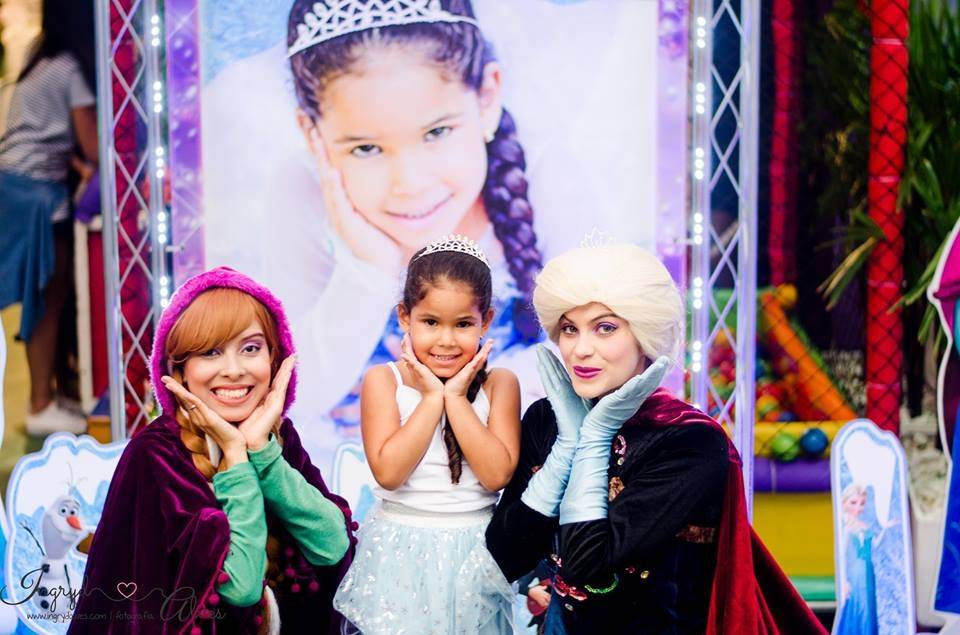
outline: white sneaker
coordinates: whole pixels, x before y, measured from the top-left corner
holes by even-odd
[[[66,397],[57,395],[56,400],[58,407],[71,413],[84,417],[86,416],[80,401]]]
[[[28,413],[26,417],[26,432],[32,436],[45,436],[58,431],[68,432],[78,435],[87,431],[87,423],[86,418],[60,407],[55,400],[39,412],[32,414]]]

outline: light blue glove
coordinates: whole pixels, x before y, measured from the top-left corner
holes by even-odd
[[[566,524],[607,518],[608,486],[608,467],[611,442],[626,420],[636,413],[648,396],[658,387],[670,365],[669,357],[660,357],[640,375],[632,378],[616,391],[602,398],[587,415],[582,425],[568,485],[559,508],[560,524]]]
[[[533,475],[521,497],[521,501],[529,507],[546,516],[557,517],[562,496],[568,480],[581,426],[589,409],[589,403],[578,396],[573,388],[569,377],[561,362],[542,344],[537,347],[538,370],[549,401],[556,417],[558,433],[556,440],[542,467]]]

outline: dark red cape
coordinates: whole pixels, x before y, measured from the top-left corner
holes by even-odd
[[[754,634],[795,634],[827,633],[781,569],[748,522],[740,456],[723,427],[715,420],[661,388],[654,392],[626,425],[668,426],[698,424],[710,426],[722,431],[727,438],[730,464],[717,540],[717,562],[707,620],[707,635]]]
[[[220,601],[216,588],[231,539],[228,521],[208,482],[196,468],[189,453],[180,440],[178,423],[170,417],[161,416],[130,440],[116,468],[93,541],[79,598],[68,633],[189,633],[195,628],[204,633],[257,633],[261,606],[235,607]],[[282,623],[283,632],[340,633],[340,616],[332,609],[332,596],[351,561],[355,540],[341,563],[327,567],[312,567],[303,557],[296,542],[285,531],[270,532],[281,541],[280,569],[288,574],[276,594],[283,613],[284,597],[291,597],[292,580],[300,583],[294,594],[310,604],[309,611],[299,611],[306,623]],[[283,456],[307,481],[343,510],[349,536],[353,525],[347,502],[329,492],[317,468],[311,463],[290,420],[281,425]],[[212,620],[218,610],[224,618]]]

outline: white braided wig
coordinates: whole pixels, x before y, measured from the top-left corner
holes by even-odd
[[[627,322],[644,355],[652,360],[667,355],[674,363],[678,361],[684,313],[682,298],[667,269],[651,252],[628,243],[575,248],[551,259],[537,277],[533,301],[540,323],[552,341],[558,342],[560,318],[568,311],[593,302],[602,303]]]

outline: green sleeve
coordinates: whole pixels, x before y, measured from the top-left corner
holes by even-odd
[[[266,446],[260,450],[248,452],[249,459],[260,479],[260,486],[267,508],[279,518],[297,542],[307,560],[314,566],[331,565],[341,561],[349,546],[344,516],[339,507],[329,500],[284,459],[276,439],[272,437]]]
[[[260,600],[263,592],[263,581],[266,564],[266,548],[267,530],[263,499],[254,467],[248,462],[235,465],[227,470],[214,475],[213,484],[215,496],[222,506],[230,526],[230,546],[223,568],[229,579],[217,588],[218,592],[228,603],[237,606],[252,606]]]

